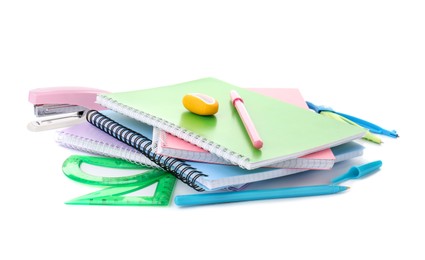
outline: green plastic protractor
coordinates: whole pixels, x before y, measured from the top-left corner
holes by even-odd
[[[161,170],[155,169],[133,164],[120,159],[88,156],[74,155],[67,158],[63,164],[63,171],[66,176],[75,181],[90,185],[103,186],[112,186],[98,191],[79,197],[65,203],[67,204],[90,205],[116,205],[149,206],[165,206],[169,204],[176,181],[175,177]],[[91,175],[81,170],[81,163],[86,163],[92,165],[109,168],[128,169],[137,169],[144,170],[144,172],[136,175],[119,177],[104,177]],[[158,183],[155,192],[153,196],[122,196],[124,195],[147,187],[157,182]]]
[[[75,181],[91,185],[110,186],[135,186],[153,177],[152,175],[146,176],[143,171],[151,170],[153,169],[148,167],[134,164],[121,159],[101,157],[74,155],[67,158],[64,162],[62,168],[64,174],[71,179]],[[139,169],[143,172],[135,175],[118,177],[106,177],[91,175],[81,170],[82,163],[108,168],[121,169]],[[158,177],[162,176],[164,172],[160,170],[153,170],[157,173]]]

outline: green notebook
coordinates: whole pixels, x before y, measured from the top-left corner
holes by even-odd
[[[168,132],[215,154],[243,168],[254,169],[298,157],[327,148],[333,147],[361,137],[366,133],[363,129],[339,122],[293,105],[241,88],[213,78],[206,78],[169,86],[125,92],[98,95],[97,102],[103,106]],[[189,93],[202,93],[217,99],[219,103],[219,112],[213,116],[200,116],[187,111],[182,103],[183,96]],[[264,143],[261,151],[254,148],[239,116],[230,99],[230,90],[236,90],[244,100],[245,105]]]

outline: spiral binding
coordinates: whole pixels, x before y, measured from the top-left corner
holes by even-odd
[[[176,158],[183,160],[190,160],[218,164],[222,164],[226,165],[230,163],[229,162],[216,155],[212,153],[201,152],[189,150],[181,150],[168,147],[167,148],[168,136],[164,131],[154,127],[152,142],[158,146],[154,148],[157,153]],[[299,157],[300,158],[291,159],[277,163],[269,165],[268,167],[275,168],[298,168],[302,169],[306,168],[315,169],[329,169],[333,167],[335,159],[312,159],[310,158],[306,159]]]
[[[203,191],[205,190],[195,183],[199,177],[208,175],[206,175],[180,160],[170,157],[162,155],[159,155],[153,152],[151,140],[144,136],[130,129],[125,127],[106,116],[94,110],[87,111],[86,117],[88,122],[117,139],[125,143],[142,152],[145,156],[165,170],[169,172],[188,185],[198,191]]]

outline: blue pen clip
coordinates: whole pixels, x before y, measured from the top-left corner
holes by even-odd
[[[316,105],[308,101],[306,101],[307,104],[309,108],[310,109],[316,112],[317,113],[319,113],[323,111],[335,112],[332,108],[324,106]]]
[[[338,112],[334,111],[332,108],[324,106],[319,106],[307,101],[306,104],[307,102],[308,107],[317,113],[319,113],[323,111],[326,111],[334,113],[346,118],[363,127],[367,129],[372,133],[384,135],[395,138],[399,136],[395,130],[390,131],[383,128],[379,126],[359,118],[353,116]]]
[[[354,166],[350,168],[347,172],[331,180],[331,184],[338,184],[345,181],[353,179],[357,179],[362,178],[370,174],[371,174],[377,170],[382,166],[382,162],[383,161],[380,160],[376,161],[359,166]]]

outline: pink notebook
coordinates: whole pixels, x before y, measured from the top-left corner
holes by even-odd
[[[212,163],[223,164],[230,164],[230,163],[219,157],[195,145],[191,144],[160,129],[154,128],[153,137],[153,145],[156,153],[186,160]],[[301,157],[284,161],[270,166],[270,167],[281,168],[326,169],[332,168],[335,161],[335,158],[330,148],[325,150],[306,155]],[[250,88],[250,90],[260,93],[303,108],[308,109],[308,108],[299,90],[292,88]]]

